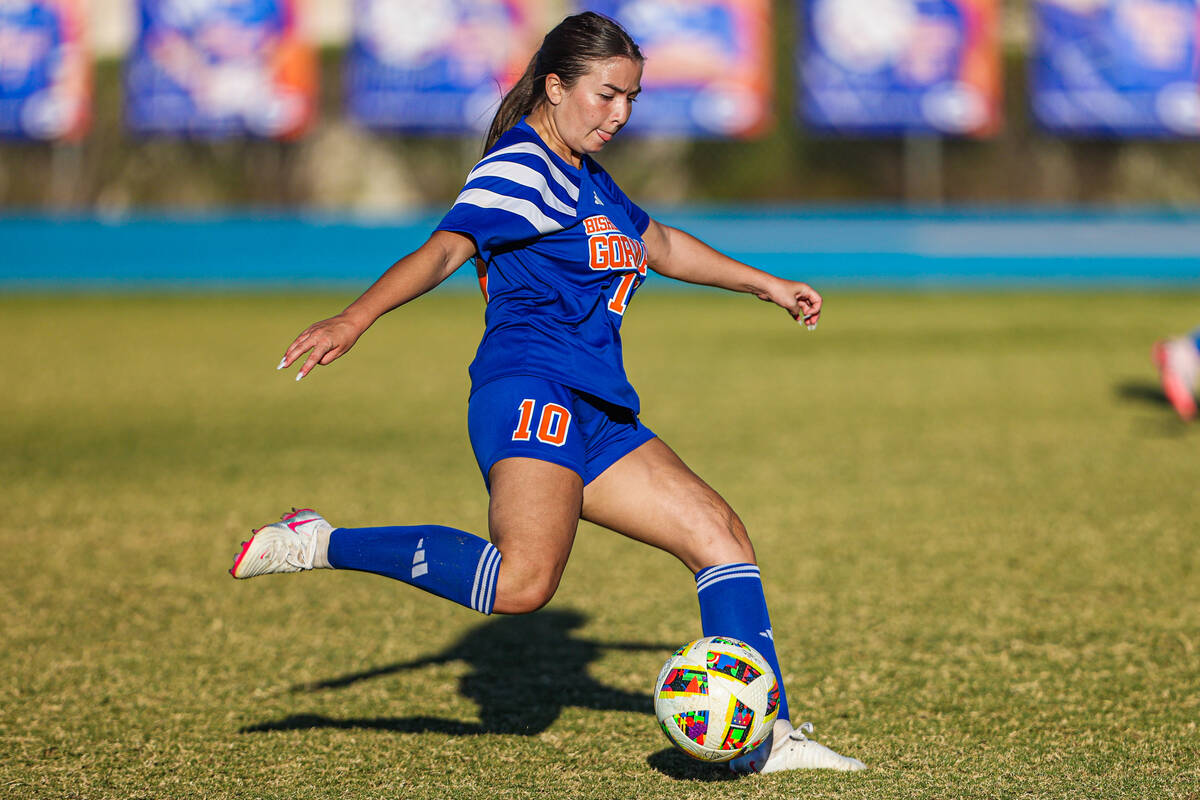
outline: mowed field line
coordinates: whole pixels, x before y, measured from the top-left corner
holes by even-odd
[[[487,500],[466,436],[467,367],[482,328],[481,299],[468,293],[436,293],[382,319],[345,358],[299,382],[273,369],[291,336],[352,299],[344,294],[6,296],[0,299],[4,390],[0,394],[1,545],[7,562],[0,594],[0,796],[16,798],[662,798],[1197,797],[1200,792],[1200,522],[1200,429],[1181,424],[1159,394],[1148,351],[1155,338],[1200,324],[1200,293],[880,293],[831,291],[819,330],[810,334],[772,306],[720,293],[643,294],[626,314],[626,366],[643,399],[643,419],[740,512],[757,546],[795,721],[813,720],[820,740],[871,765],[860,775],[793,774],[737,779],[671,751],[651,716],[649,687],[670,650],[700,634],[692,577],[669,556],[584,524],[557,598],[530,617],[486,618],[374,575],[328,572],[234,582],[225,572],[245,535],[292,506],[314,506],[338,525],[437,522],[483,533]]]

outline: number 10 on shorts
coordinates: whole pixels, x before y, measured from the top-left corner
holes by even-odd
[[[568,409],[556,403],[544,403],[542,407],[536,430],[536,437],[538,441],[555,446],[562,446],[566,439],[571,421],[571,415]],[[537,403],[535,399],[524,399],[519,405],[519,419],[517,427],[511,437],[513,441],[530,441],[534,434],[533,426]]]

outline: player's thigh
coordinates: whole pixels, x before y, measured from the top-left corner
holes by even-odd
[[[584,488],[582,518],[673,554],[694,571],[717,564],[755,561],[754,551],[740,519],[724,499],[688,467],[661,439],[655,438],[622,457]]]
[[[494,610],[501,613],[524,613],[540,607],[552,597],[557,588],[572,547],[581,513],[583,482],[577,473],[558,464],[530,458],[511,457],[495,462],[490,471],[491,499],[489,506],[489,529],[492,542],[500,551],[502,557]]]

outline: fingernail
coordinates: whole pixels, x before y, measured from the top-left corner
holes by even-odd
[[[304,377],[306,373],[302,372],[298,373],[295,380],[298,382],[299,381]]]
[[[279,370],[283,369],[286,363],[286,357],[282,358],[278,365],[276,369]]]
[[[815,331],[817,327],[817,323],[814,323],[806,325],[807,330],[810,331]]]

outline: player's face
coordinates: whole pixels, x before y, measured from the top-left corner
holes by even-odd
[[[628,121],[634,101],[641,89],[642,64],[625,57],[616,57],[593,63],[591,70],[580,78],[571,88],[549,93],[553,104],[552,114],[558,134],[564,144],[575,154],[594,153],[602,149]]]

